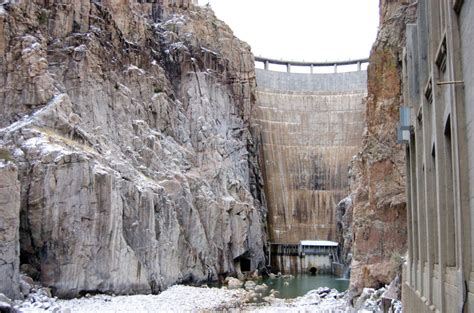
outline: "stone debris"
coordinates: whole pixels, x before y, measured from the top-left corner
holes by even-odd
[[[12,308],[17,312],[43,312],[45,311],[50,312],[61,313],[61,312],[65,313],[68,311],[63,309],[59,306],[57,297],[52,297],[51,292],[49,288],[42,287],[37,284],[29,285],[29,291],[24,300],[14,300]],[[26,285],[30,281],[27,279],[22,280]]]
[[[6,302],[12,312],[36,313],[43,312],[68,313],[73,312],[83,313],[106,312],[166,312],[170,311],[177,312],[200,312],[217,311],[240,312],[312,312],[351,313],[360,312],[367,313],[371,312],[375,313],[384,312],[381,305],[381,298],[386,288],[377,289],[365,288],[355,307],[348,306],[348,293],[324,287],[310,291],[303,296],[292,299],[284,299],[278,298],[278,292],[274,290],[269,290],[269,295],[265,297],[255,290],[261,285],[256,284],[253,290],[247,290],[243,287],[234,289],[223,288],[195,287],[180,285],[173,286],[158,295],[134,295],[130,296],[94,295],[87,294],[81,298],[66,300],[60,300],[51,296],[47,288],[34,287],[31,294],[23,301],[11,301],[0,294],[0,304]],[[401,301],[394,300],[387,312],[392,313],[402,313]],[[246,284],[251,288],[254,284]]]
[[[255,290],[255,289],[257,285],[254,281],[246,281],[244,285],[245,289],[248,290]]]
[[[229,289],[238,289],[242,287],[243,286],[243,282],[240,280],[236,278],[230,277],[227,281],[228,290]]]
[[[56,298],[50,298],[40,291],[35,292],[31,297],[15,307],[20,312],[30,313],[37,312],[55,312],[59,313],[78,312],[90,313],[115,312],[196,312],[206,310],[223,310],[238,307],[246,301],[247,293],[244,289],[229,290],[214,288],[204,288],[176,285],[157,295],[112,296],[108,295],[87,295],[83,298],[67,300],[59,300]]]
[[[371,288],[364,288],[362,293],[357,300],[354,306],[355,312],[382,312],[378,309],[381,305],[381,296],[385,289],[386,288],[382,288],[376,291],[375,289]]]
[[[0,293],[0,312],[3,313],[7,313],[14,312],[13,303],[14,302],[2,293]]]
[[[262,312],[328,312],[335,313],[350,312],[347,305],[347,301],[344,297],[345,293],[341,293],[334,289],[324,288],[318,288],[318,289],[310,291],[303,296],[292,299],[282,299],[271,296],[264,298],[265,303],[261,304],[250,304],[243,307],[243,311]]]

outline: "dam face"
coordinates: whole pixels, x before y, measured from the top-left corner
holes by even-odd
[[[367,93],[367,72],[363,70],[343,73],[321,74],[302,74],[256,69],[257,81],[257,121],[261,128],[264,166],[265,188],[268,204],[268,218],[270,239],[274,253],[272,264],[284,272],[303,270],[295,268],[301,263],[288,259],[279,261],[276,246],[294,246],[289,251],[297,251],[293,248],[302,240],[336,240],[336,204],[348,194],[348,167],[352,158],[358,151],[361,145],[364,126],[364,99]]]

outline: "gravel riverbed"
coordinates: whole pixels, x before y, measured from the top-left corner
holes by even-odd
[[[345,313],[361,312],[366,313],[374,313],[383,312],[381,306],[382,296],[387,290],[387,286],[377,290],[366,288],[357,300],[355,304],[356,309],[348,305],[348,295],[344,292],[339,292],[335,289],[323,287],[310,291],[303,296],[291,299],[278,298],[278,292],[274,290],[269,290],[267,285],[263,284],[259,285],[252,281],[242,282],[236,288],[231,286],[238,280],[232,279],[228,282],[229,288],[210,288],[206,286],[198,287],[179,285],[172,286],[158,295],[139,295],[121,296],[98,294],[100,295],[86,295],[85,297],[67,300],[59,299],[51,296],[49,289],[36,286],[24,301],[11,301],[10,311],[4,312],[25,313],[51,312],[56,313],[85,313],[132,312],[136,313],[145,312],[312,312]],[[393,313],[402,313],[401,302],[393,300],[388,312]],[[0,296],[0,311],[4,313],[1,306],[3,302]]]
[[[98,295],[68,300],[62,300],[48,297],[40,292],[33,294],[26,300],[14,306],[16,310],[27,313],[32,312],[82,313],[107,312],[212,312],[216,311],[237,312],[346,312],[346,301],[342,298],[342,294],[333,289],[321,288],[312,291],[304,296],[293,299],[281,299],[270,296],[259,299],[254,303],[254,293],[243,288],[235,289],[196,287],[180,285],[176,285],[157,295],[142,295],[122,296]]]

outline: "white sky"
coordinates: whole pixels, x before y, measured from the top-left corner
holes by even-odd
[[[201,6],[209,2],[217,17],[226,22],[233,30],[235,35],[250,44],[254,55],[277,59],[305,61],[337,61],[362,58],[368,57],[377,32],[379,16],[378,5],[380,0],[244,0],[199,0]]]

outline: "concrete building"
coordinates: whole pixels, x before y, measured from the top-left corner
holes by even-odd
[[[348,169],[350,161],[360,148],[364,126],[364,104],[363,99],[367,93],[367,72],[361,69],[361,63],[368,60],[324,64],[280,61],[256,58],[263,63],[265,69],[256,69],[257,81],[257,121],[260,127],[264,165],[265,193],[267,197],[268,217],[270,240],[275,253],[279,251],[278,245],[296,248],[301,240],[336,240],[336,218],[335,213],[337,203],[348,194]],[[298,265],[301,260],[295,257],[280,261],[274,257],[272,266],[283,273],[299,271],[306,267]],[[316,73],[317,67],[327,66],[332,73]],[[282,66],[285,71],[281,72],[271,70],[271,64]],[[308,74],[294,73],[299,67],[306,67]],[[352,66],[350,72],[342,72],[344,66]]]
[[[405,312],[474,312],[474,260],[472,256],[474,242],[472,229],[474,225],[474,32],[474,1],[446,0],[418,0],[417,24],[407,25],[407,40],[404,61],[404,101],[411,115],[408,124],[402,117],[400,141],[406,143],[407,155],[408,236],[408,259],[404,267],[403,275],[402,298]]]
[[[296,244],[271,244],[270,251],[270,261],[274,266],[275,268],[284,269],[284,273],[301,273],[320,274],[335,273],[335,264],[339,264],[338,253],[338,243],[336,242],[323,240],[303,240]]]

